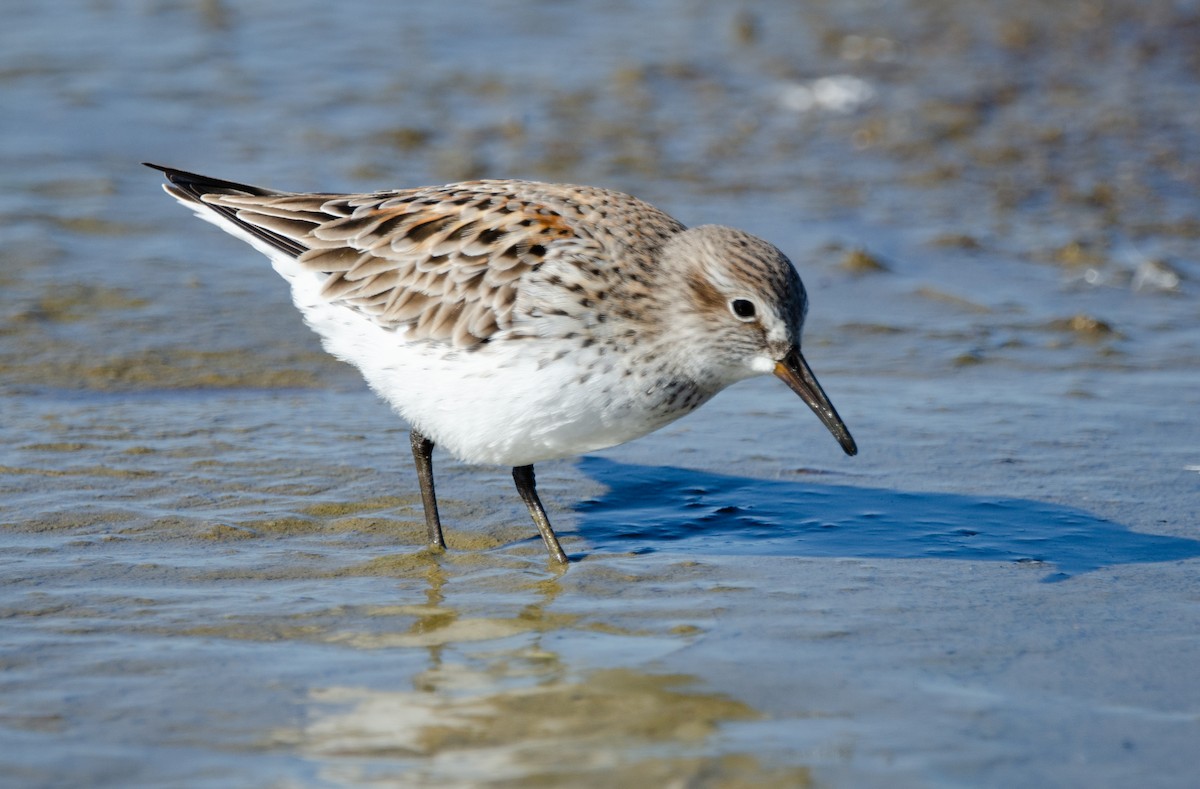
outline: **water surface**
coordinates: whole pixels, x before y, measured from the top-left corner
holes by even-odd
[[[347,7],[315,3],[117,2],[14,5],[0,34],[0,479],[0,663],[0,769],[20,786],[731,786],[1188,785],[1200,765],[1200,563],[1200,313],[1196,309],[1200,104],[1194,3],[726,3],[476,4],[469,16],[441,4]],[[143,159],[286,189],[366,190],[475,177],[525,177],[599,184],[636,193],[691,223],[733,224],[772,240],[795,260],[812,297],[805,353],[862,448],[848,459],[803,405],[774,379],[744,382],[660,433],[592,457],[538,466],[539,485],[574,565],[551,568],[504,469],[474,468],[436,456],[449,553],[428,554],[405,428],[346,367],[324,356],[265,259],[195,220],[163,195]]]

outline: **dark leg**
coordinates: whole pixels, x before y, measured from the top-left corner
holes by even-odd
[[[409,434],[422,497],[427,528],[428,542],[431,547],[442,549],[446,547],[443,537],[437,506],[432,467],[432,454],[435,443],[413,428]]]
[[[552,558],[562,564],[568,564],[568,559],[559,542],[550,524],[536,491],[536,485],[533,466],[528,465],[513,468],[513,476],[518,492],[526,505],[535,524]]]

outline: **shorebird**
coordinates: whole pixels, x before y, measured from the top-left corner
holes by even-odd
[[[432,453],[436,444],[468,463],[511,466],[515,485],[554,561],[568,561],[537,494],[533,463],[607,448],[643,436],[691,412],[732,383],[766,373],[779,377],[810,407],[850,456],[857,446],[800,351],[808,297],[794,266],[776,246],[738,229],[712,225],[688,228],[659,209],[628,195],[602,188],[512,180],[486,180],[358,194],[287,193],[149,164],[166,175],[165,191],[198,215],[263,252],[290,286],[293,301],[331,354],[357,367],[371,387],[408,423],[430,546],[445,549],[434,484]]]

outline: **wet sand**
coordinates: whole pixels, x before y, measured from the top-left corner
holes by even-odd
[[[0,276],[0,598],[0,770],[19,786],[1012,786],[1188,786],[1200,765],[1200,531],[1200,366],[1196,199],[1200,178],[1197,13],[1180,4],[852,3],[758,10],[663,2],[652,13],[624,8],[484,5],[468,20],[430,6],[352,14],[316,4],[58,4],[10,11],[0,42],[0,233],[5,251]],[[142,159],[283,188],[364,190],[482,176],[571,180],[629,190],[692,223],[740,225],[787,250],[811,291],[806,354],[862,448],[847,459],[803,405],[775,380],[747,381],[659,434],[584,459],[538,466],[538,482],[574,565],[552,568],[503,469],[473,468],[436,456],[450,552],[428,553],[404,427],[346,367],[324,356],[265,260],[177,209]]]

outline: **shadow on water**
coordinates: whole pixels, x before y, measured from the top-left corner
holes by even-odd
[[[583,471],[609,489],[602,497],[579,503],[579,530],[597,550],[649,552],[667,549],[684,553],[761,554],[819,557],[880,558],[939,558],[975,561],[1037,562],[1058,567],[1043,580],[1052,582],[1100,568],[1128,564],[1175,561],[1200,557],[1200,541],[1140,533],[1076,509],[1032,500],[899,491],[728,476],[687,469],[626,464],[599,457],[586,457],[579,462]]]

